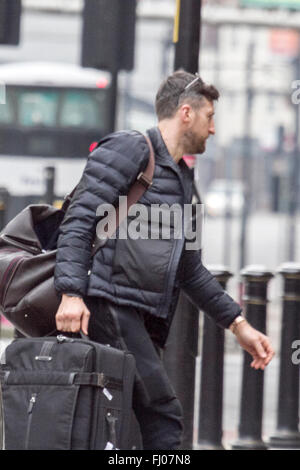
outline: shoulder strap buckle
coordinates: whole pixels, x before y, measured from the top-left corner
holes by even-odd
[[[137,181],[139,182],[147,189],[152,185],[152,181],[142,172],[141,171],[137,177]]]

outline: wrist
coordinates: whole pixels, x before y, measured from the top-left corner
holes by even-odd
[[[230,331],[234,334],[236,334],[240,324],[245,323],[247,323],[246,319],[241,315],[238,315],[234,320],[229,326]]]
[[[82,299],[82,296],[80,294],[70,293],[63,293],[63,297],[74,298]]]

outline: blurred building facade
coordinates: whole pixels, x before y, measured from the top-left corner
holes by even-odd
[[[197,158],[196,175],[204,195],[214,178],[222,178],[242,180],[243,176],[243,157],[251,160],[249,175],[253,209],[286,210],[291,157],[295,143],[295,106],[292,102],[292,82],[296,79],[295,62],[299,56],[299,38],[298,31],[250,24],[233,24],[226,20],[214,22],[211,13],[223,9],[237,13],[240,9],[240,2],[236,0],[205,0],[203,4],[203,22],[199,63],[199,70],[204,80],[215,84],[221,92],[221,99],[217,105],[216,122],[216,136],[210,139],[206,154]],[[120,73],[119,86],[118,128],[136,128],[142,131],[156,122],[153,104],[157,88],[162,78],[173,71],[174,47],[172,40],[175,0],[138,0],[138,15],[136,38],[135,69],[131,72]],[[49,61],[80,62],[81,14],[84,0],[23,0],[23,10],[21,43],[18,48],[0,46],[0,63],[25,60],[40,60],[45,58],[45,49]],[[269,17],[268,11],[260,10],[260,19]],[[247,18],[247,9],[243,9],[243,13]]]

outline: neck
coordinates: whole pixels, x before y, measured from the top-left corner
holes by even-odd
[[[179,163],[184,153],[181,145],[178,131],[175,126],[171,125],[169,121],[165,120],[159,122],[158,127],[160,131],[165,144],[167,148],[169,153],[172,157],[176,163]]]

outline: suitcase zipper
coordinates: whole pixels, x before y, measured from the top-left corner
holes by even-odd
[[[36,398],[37,394],[35,392],[31,397],[29,402],[28,411],[27,409],[28,417],[27,426],[25,442],[25,450],[28,450],[29,445],[29,441],[31,428],[32,419],[33,409],[36,402]]]
[[[116,424],[118,418],[113,415],[111,410],[108,410],[106,416],[106,420],[108,424],[108,441],[106,445],[106,449],[109,444],[111,445],[113,449],[117,449],[117,443]]]

